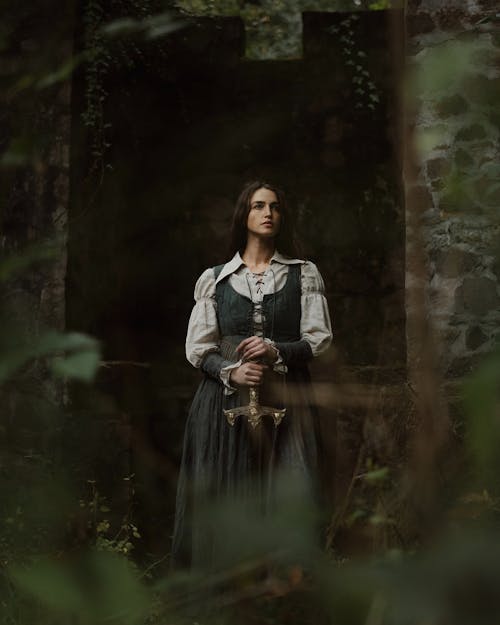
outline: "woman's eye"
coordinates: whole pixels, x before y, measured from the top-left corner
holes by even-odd
[[[265,203],[257,203],[253,205],[252,204],[252,209],[259,210],[263,209],[265,207]],[[271,210],[275,211],[279,211],[281,209],[280,208],[279,204],[275,203],[269,205]]]

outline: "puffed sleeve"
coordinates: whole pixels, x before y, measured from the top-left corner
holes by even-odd
[[[323,352],[330,346],[332,339],[332,333],[331,324],[327,301],[324,294],[325,288],[323,279],[319,271],[314,263],[308,261],[301,266],[301,283],[302,287],[301,304],[301,311],[302,311],[300,328],[302,340],[306,340],[310,345],[313,356],[316,356]]]
[[[216,312],[215,291],[215,278],[213,269],[209,268],[200,276],[195,285],[194,294],[195,303],[189,321],[186,339],[186,356],[188,361],[195,367],[200,368],[203,359],[208,353],[218,351],[219,349],[219,332]]]
[[[212,269],[208,268],[200,277],[195,285],[194,294],[195,303],[190,317],[186,339],[186,357],[192,365],[203,370],[207,374],[221,382],[225,388],[225,394],[232,394],[236,389],[230,385],[230,371],[240,365],[241,361],[234,363],[225,360],[220,354],[220,338],[216,311],[215,290],[215,277]]]
[[[307,261],[301,267],[301,318],[300,329],[301,337],[299,341],[283,342],[275,342],[274,345],[278,351],[285,366],[302,364],[326,350],[330,344],[332,339],[331,324],[326,299],[324,295],[324,285],[322,277],[314,263]]]

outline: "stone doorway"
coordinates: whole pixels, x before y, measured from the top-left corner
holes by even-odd
[[[146,548],[157,553],[168,549],[169,528],[184,419],[199,376],[184,360],[183,345],[195,279],[204,268],[225,261],[224,238],[235,196],[243,183],[258,176],[274,180],[286,189],[296,208],[299,228],[310,256],[322,269],[333,318],[336,350],[315,365],[315,378],[325,390],[335,383],[340,368],[353,380],[365,384],[398,384],[404,377],[406,355],[404,299],[404,213],[400,190],[396,98],[387,13],[303,13],[303,58],[289,61],[249,61],[244,59],[244,27],[238,18],[199,18],[166,39],[160,47],[145,48],[142,63],[122,66],[105,78],[104,118],[110,124],[107,162],[112,168],[101,178],[87,175],[92,158],[87,137],[82,134],[81,115],[85,107],[85,76],[77,74],[74,81],[72,178],[67,293],[68,327],[91,333],[102,340],[106,359],[123,363],[103,371],[93,401],[75,394],[75,401],[86,406],[96,429],[108,433],[92,463],[110,493],[125,473],[134,473]],[[344,457],[337,460],[335,483],[341,491],[354,460],[363,420],[363,407],[341,412],[326,399],[321,407],[330,441],[338,419],[340,436],[348,443]],[[157,527],[166,527],[159,537]]]

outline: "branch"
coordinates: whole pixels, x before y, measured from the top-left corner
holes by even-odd
[[[100,361],[100,367],[109,368],[113,366],[117,366],[128,365],[134,366],[142,368],[150,368],[152,363],[144,362],[131,361],[121,360],[108,360],[106,361]]]

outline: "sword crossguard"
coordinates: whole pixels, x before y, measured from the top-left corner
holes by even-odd
[[[252,428],[255,429],[260,423],[263,416],[268,415],[272,416],[276,428],[281,422],[286,412],[286,408],[281,409],[260,405],[259,398],[259,391],[258,387],[249,387],[249,392],[250,396],[248,405],[229,409],[224,409],[223,411],[230,426],[234,426],[237,416],[241,416],[246,417]]]

